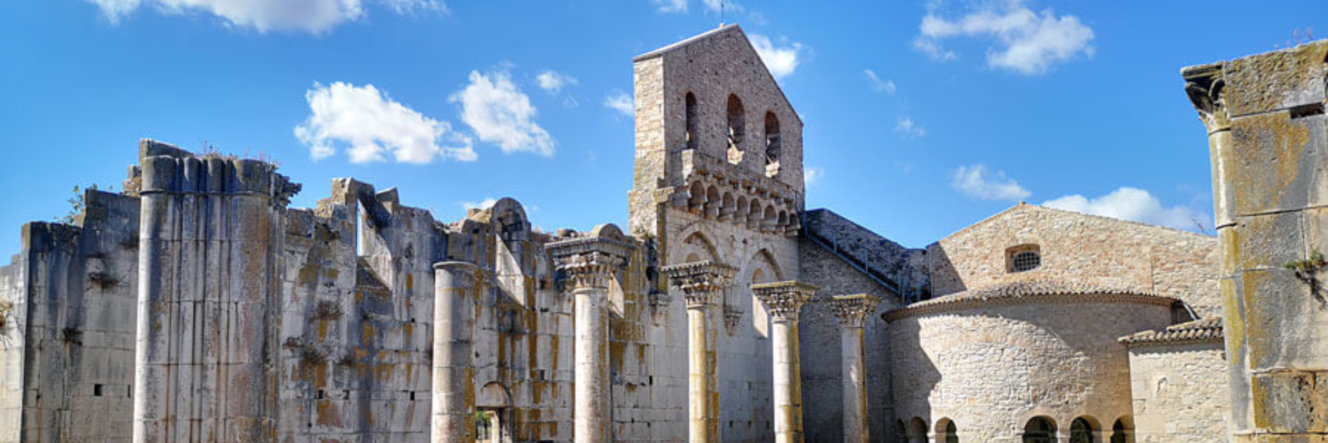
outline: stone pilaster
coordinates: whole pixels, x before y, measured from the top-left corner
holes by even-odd
[[[432,381],[432,416],[430,441],[434,443],[466,443],[475,441],[475,429],[474,410],[475,388],[473,377],[472,351],[475,305],[480,287],[477,279],[481,274],[477,266],[469,262],[448,261],[435,263],[434,347]]]
[[[577,443],[610,443],[611,416],[609,360],[608,293],[617,273],[623,269],[635,247],[612,225],[603,225],[588,236],[557,241],[547,245],[556,262],[557,268],[565,274],[564,291],[574,296],[575,334],[574,357],[574,421],[573,436]]]
[[[867,443],[870,437],[867,418],[866,375],[864,361],[864,333],[863,326],[865,319],[875,311],[880,302],[879,298],[866,294],[832,296],[829,301],[831,310],[838,319],[841,330],[841,342],[843,397],[843,430],[845,443]]]
[[[672,285],[683,291],[687,306],[689,347],[688,352],[689,374],[688,391],[689,443],[710,443],[719,441],[719,400],[717,375],[715,311],[720,295],[735,274],[735,270],[727,265],[706,261],[669,266],[661,269]]]
[[[782,282],[754,285],[750,288],[767,310],[772,321],[771,334],[773,347],[774,377],[773,395],[775,415],[774,420],[776,443],[802,443],[804,438],[801,405],[798,317],[801,307],[810,300],[818,287],[794,281]]]

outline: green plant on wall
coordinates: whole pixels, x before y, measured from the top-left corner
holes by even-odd
[[[1307,258],[1289,261],[1283,265],[1284,268],[1293,271],[1298,279],[1310,286],[1311,295],[1320,303],[1322,308],[1328,308],[1328,299],[1321,291],[1322,286],[1318,278],[1318,273],[1328,265],[1328,261],[1322,253],[1316,249]]]

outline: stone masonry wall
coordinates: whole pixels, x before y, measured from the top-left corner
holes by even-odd
[[[1130,371],[1136,441],[1140,443],[1208,443],[1229,441],[1227,421],[1230,411],[1230,402],[1222,342],[1200,342],[1130,347]]]
[[[133,314],[136,304],[138,199],[90,190],[84,193],[85,208],[73,225],[36,222],[23,226],[23,250],[3,273],[5,293],[5,326],[0,337],[0,382],[0,441],[59,441],[63,439],[93,442],[129,441],[131,428],[130,416],[133,375],[134,335]]]
[[[1129,354],[1116,338],[1144,330],[1163,328],[1171,323],[1171,312],[1168,306],[1119,303],[1043,303],[1029,302],[960,310],[898,319],[888,326],[893,348],[893,391],[898,427],[916,417],[926,424],[930,433],[943,418],[955,421],[961,441],[1018,442],[1026,421],[1036,416],[1049,416],[1064,433],[1074,418],[1087,416],[1108,429],[1116,419],[1131,415]]]
[[[932,287],[935,297],[1015,279],[1044,279],[1138,289],[1183,300],[1202,317],[1221,315],[1217,284],[1217,251],[1215,238],[1166,228],[1046,208],[1033,205],[1021,204],[949,236],[927,248]],[[1041,253],[1041,266],[1031,271],[1012,273],[1006,271],[1008,248],[1036,244]]]
[[[868,315],[864,324],[864,341],[868,414],[867,421],[872,442],[896,442],[895,427],[888,424],[895,422],[894,403],[891,392],[891,362],[893,355],[887,325],[878,315],[904,305],[899,296],[868,277],[828,250],[804,238],[799,243],[800,275],[803,281],[820,287],[817,299],[802,308],[799,336],[801,342],[803,418],[807,442],[830,442],[843,441],[843,388],[839,322],[825,301],[829,296],[866,293],[882,300],[875,313]]]

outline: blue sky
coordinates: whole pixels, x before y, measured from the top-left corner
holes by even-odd
[[[119,185],[136,156],[137,139],[148,137],[196,150],[210,145],[226,152],[277,159],[283,172],[306,186],[294,205],[308,206],[327,195],[331,178],[353,176],[382,187],[398,186],[404,204],[430,208],[441,221],[459,220],[468,205],[509,195],[523,201],[534,224],[547,230],[626,221],[626,192],[631,186],[633,137],[630,101],[633,56],[715,27],[721,22],[716,0],[517,1],[401,0],[1,0],[0,8],[0,147],[6,154],[0,181],[0,254],[17,253],[21,223],[63,216],[73,185]],[[1182,90],[1179,68],[1283,47],[1308,29],[1328,31],[1328,4],[1321,2],[1189,2],[989,1],[783,2],[747,0],[726,3],[723,22],[738,22],[759,46],[803,120],[809,208],[828,207],[902,244],[920,247],[1023,200],[1195,230],[1195,220],[1211,232],[1211,192],[1206,136]]]

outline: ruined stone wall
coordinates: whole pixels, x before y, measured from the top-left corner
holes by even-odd
[[[1328,363],[1328,303],[1323,292],[1321,251],[1328,250],[1328,209],[1328,176],[1323,172],[1328,159],[1328,117],[1324,116],[1325,80],[1328,75],[1328,42],[1320,41],[1288,49],[1182,70],[1186,91],[1207,128],[1212,167],[1215,213],[1222,253],[1220,289],[1222,295],[1231,391],[1234,441],[1286,442],[1319,440],[1328,435]]]
[[[891,361],[893,357],[887,325],[878,315],[904,305],[900,297],[865,275],[828,250],[804,238],[799,243],[799,259],[801,280],[820,287],[817,300],[802,307],[799,337],[801,342],[803,418],[807,441],[822,442],[843,441],[843,391],[840,325],[826,301],[829,296],[865,293],[882,299],[875,313],[868,315],[864,324],[865,358],[869,431],[873,442],[895,442],[897,438],[894,426],[887,425],[895,422],[894,403],[891,392]]]
[[[1217,257],[1216,238],[1160,227],[1021,204],[960,231],[927,248],[932,288],[938,296],[1017,279],[1044,279],[1137,289],[1143,292],[1155,293],[1184,300],[1201,317],[1220,315],[1217,283]],[[1007,272],[1007,251],[1011,248],[1036,244],[1041,256],[1041,266],[1030,271],[1015,273]]]
[[[943,418],[955,421],[961,441],[1017,442],[1027,421],[1036,416],[1049,416],[1064,434],[1074,418],[1087,416],[1108,429],[1117,418],[1131,416],[1129,354],[1116,338],[1132,333],[1169,326],[1172,314],[1168,306],[1125,303],[1028,303],[996,304],[978,309],[965,309],[901,318],[888,325],[893,348],[893,391],[898,429],[915,417],[926,423],[930,433]]]
[[[25,330],[27,306],[26,287],[27,265],[27,254],[15,254],[8,265],[0,267],[0,443],[17,443],[20,437],[23,400],[23,388],[25,345]]]
[[[1136,442],[1141,443],[1205,443],[1229,441],[1227,419],[1230,412],[1230,400],[1222,342],[1207,342],[1141,346],[1136,345],[1130,348],[1130,372]]]
[[[138,199],[90,190],[84,193],[85,210],[72,225],[36,222],[23,226],[23,249],[3,274],[5,326],[0,333],[0,424],[0,441],[58,441],[65,439],[94,442],[129,441],[131,427],[130,414],[133,377],[134,328],[133,323],[136,295]]]

